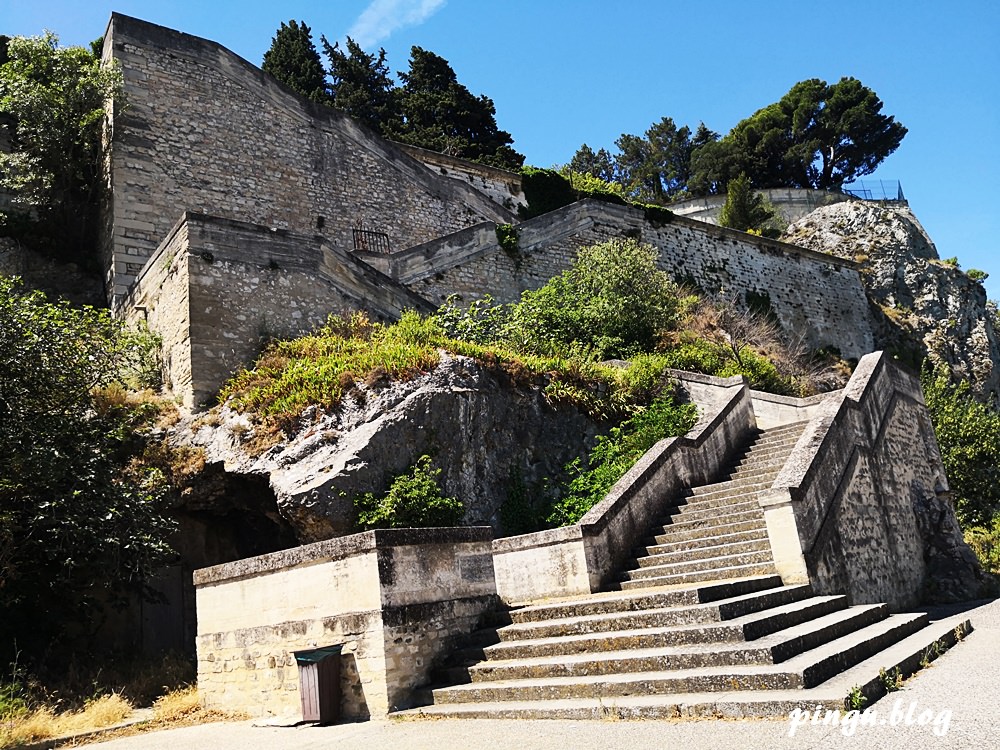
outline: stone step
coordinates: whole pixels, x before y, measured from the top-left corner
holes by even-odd
[[[603,643],[591,638],[592,648],[573,652],[538,653],[538,648],[528,649],[525,643],[516,644],[516,649],[487,648],[487,660],[466,668],[457,681],[485,682],[518,679],[603,675],[628,672],[658,672],[726,666],[775,664],[887,617],[889,613],[884,606],[872,605],[846,609],[846,597],[817,597],[782,609],[787,616],[784,620],[778,613],[755,616],[761,621],[774,620],[774,633],[751,642],[740,639],[718,642],[688,644],[671,639],[674,631],[635,631],[629,634],[613,633]],[[736,629],[736,623],[728,623],[725,627]]]
[[[545,700],[492,702],[428,705],[399,713],[408,718],[601,719],[606,720],[630,719],[725,718],[785,718],[796,708],[813,711],[817,708],[845,711],[845,698],[852,689],[860,689],[870,704],[886,693],[881,672],[891,672],[898,669],[903,677],[909,677],[971,632],[971,623],[962,615],[932,623],[812,688],[774,691],[762,690],[636,695]]]
[[[693,572],[699,572],[710,573],[715,570],[748,565],[771,563],[773,559],[769,544],[765,549],[729,555],[665,563],[643,558],[632,562],[630,567],[623,572],[624,580],[637,580]]]
[[[706,551],[710,551],[718,547],[747,543],[768,542],[766,528],[761,528],[698,538],[694,544],[691,540],[684,540],[660,544],[650,543],[653,539],[647,539],[645,546],[634,548],[634,557],[640,557],[644,555],[665,555],[681,553],[686,553],[692,555],[712,556],[711,554],[703,555]]]
[[[701,582],[731,578],[739,578],[757,575],[766,575],[776,573],[773,562],[712,569],[710,572],[699,571],[644,578],[633,580],[629,579],[621,580],[614,584],[621,590],[631,590],[652,587]]]
[[[927,625],[926,614],[913,615],[894,615],[805,652],[779,664],[700,667],[692,669],[661,670],[591,675],[575,675],[475,682],[430,690],[422,696],[437,704],[489,701],[519,701],[598,697],[606,700],[621,696],[678,693],[723,692],[737,690],[783,690],[815,687],[835,674],[856,664]]]
[[[728,508],[718,510],[712,514],[703,514],[699,517],[693,518],[686,518],[677,514],[677,518],[671,516],[672,522],[651,530],[655,537],[675,531],[683,532],[693,530],[716,530],[722,527],[749,521],[763,521],[764,516],[759,504],[751,503],[733,511]]]
[[[728,480],[721,482],[699,486],[691,489],[691,495],[698,497],[708,495],[713,495],[728,490],[738,490],[757,485],[770,485],[779,473],[775,470],[769,478],[765,475],[741,479]]]
[[[717,519],[718,523],[714,524],[701,522],[682,526],[667,525],[650,531],[652,535],[643,541],[646,546],[690,543],[725,535],[755,532],[766,534],[766,524],[762,514],[749,514],[749,518],[738,518],[734,520]]]
[[[676,587],[657,591],[629,592],[604,592],[565,598],[554,602],[517,607],[508,611],[506,624],[537,622],[562,618],[676,607],[691,607],[697,605],[709,605],[717,607],[733,616],[732,608],[747,600],[760,598],[764,600],[780,591],[799,590],[801,586],[783,587],[780,576],[770,575]]]
[[[496,631],[500,642],[507,642],[593,633],[599,633],[655,627],[663,628],[698,623],[720,622],[801,600],[812,593],[807,585],[781,586],[778,576],[764,576],[685,589],[621,595],[606,594],[598,598],[532,607],[525,612],[514,611],[510,615],[517,621]],[[703,593],[710,596],[723,591],[732,592],[732,596],[717,600],[699,601],[698,596]]]
[[[696,655],[700,646],[709,653],[725,642],[744,643],[847,608],[846,596],[811,597],[808,585],[780,590],[782,595],[769,597],[771,605],[728,619],[726,612],[718,613],[709,621],[604,632],[591,632],[568,635],[500,642],[480,649],[463,663],[467,666],[480,661],[509,660],[609,651],[674,647],[680,652],[682,646]],[[767,598],[742,602],[744,610],[750,605],[758,607],[768,603]],[[701,617],[705,613],[689,613]]]
[[[767,535],[758,533],[745,538],[739,538],[733,541],[724,541],[717,543],[705,543],[695,546],[689,544],[675,545],[663,545],[637,549],[636,560],[641,567],[712,558],[727,555],[766,551],[770,551],[770,544]]]
[[[660,523],[666,523],[672,515],[676,515],[685,509],[694,510],[702,510],[710,508],[724,508],[736,502],[745,502],[751,500],[758,500],[771,486],[771,482],[763,485],[758,489],[746,489],[726,491],[713,496],[691,496],[681,497],[668,509],[667,514],[660,519]]]
[[[686,522],[718,518],[720,513],[731,514],[748,511],[764,512],[760,509],[759,502],[754,498],[745,499],[739,497],[732,499],[732,502],[721,507],[700,507],[696,504],[689,506],[680,506],[677,512],[668,516],[669,525],[675,525]],[[668,525],[665,520],[664,526]]]

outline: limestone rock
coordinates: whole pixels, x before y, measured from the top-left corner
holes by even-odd
[[[369,491],[384,492],[393,476],[405,472],[423,453],[434,455],[435,464],[445,469],[441,476],[442,491],[467,503],[463,525],[488,525],[500,531],[499,509],[505,500],[515,471],[527,487],[559,473],[564,465],[591,446],[601,426],[573,407],[555,410],[547,404],[539,384],[533,387],[514,386],[467,357],[444,355],[437,369],[411,381],[362,387],[346,398],[337,414],[320,414],[313,408],[300,418],[301,430],[292,438],[255,457],[241,448],[252,429],[244,417],[224,407],[213,424],[187,428],[183,441],[204,447],[208,463],[222,462],[228,472],[268,477],[281,514],[291,524],[301,544],[352,532],[354,495]]]
[[[789,227],[784,238],[794,244],[858,261],[862,266],[862,277],[873,306],[873,315],[878,348],[905,353],[908,348],[917,360],[928,355],[933,362],[948,364],[955,380],[968,380],[976,392],[984,396],[1000,396],[1000,345],[983,286],[953,265],[940,261],[934,245],[907,206],[882,206],[871,202],[851,201],[819,208]]]

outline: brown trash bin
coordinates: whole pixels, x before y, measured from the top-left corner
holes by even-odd
[[[340,659],[342,644],[315,649],[293,652],[299,670],[301,703],[304,722],[316,722],[320,724],[328,724],[336,722],[340,716],[341,693],[340,688]]]

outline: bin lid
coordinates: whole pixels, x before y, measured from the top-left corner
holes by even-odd
[[[307,650],[292,652],[298,664],[311,664],[318,663],[331,656],[339,655],[343,648],[343,644],[335,645]]]

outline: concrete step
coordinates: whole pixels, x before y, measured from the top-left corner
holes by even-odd
[[[597,632],[500,642],[479,650],[477,659],[462,662],[467,666],[480,661],[504,661],[575,654],[671,647],[697,654],[702,651],[711,654],[726,642],[743,643],[831,613],[846,609],[846,597],[812,597],[807,586],[776,589],[770,596],[731,602],[721,611],[711,612],[712,617],[706,621],[673,625],[604,632]],[[688,613],[690,617],[706,617],[705,611]]]
[[[652,546],[638,549],[635,556],[638,563],[642,567],[711,558],[727,555],[766,551],[770,551],[770,545],[766,534],[753,534],[735,535],[737,539],[730,541],[719,541],[718,543],[702,542],[697,546],[689,544]]]
[[[768,613],[753,616],[775,630],[773,634],[748,643],[743,639],[718,642],[688,644],[671,638],[675,631],[636,631],[612,634],[602,642],[590,637],[591,648],[569,652],[539,653],[544,645],[550,650],[556,644],[537,644],[532,648],[523,642],[507,648],[500,646],[487,649],[485,660],[464,669],[457,682],[483,682],[518,679],[602,675],[631,672],[650,672],[730,666],[774,664],[887,617],[888,611],[878,605],[847,609],[845,597],[817,597]],[[732,629],[737,627],[735,621],[724,626]]]
[[[650,531],[652,535],[643,541],[646,546],[691,543],[731,534],[739,534],[756,532],[766,534],[766,524],[762,515],[751,514],[746,518],[738,518],[734,520],[717,519],[718,523],[714,524],[702,522],[680,526],[674,525],[667,525]]]
[[[713,569],[709,572],[701,571],[658,576],[638,579],[634,580],[628,579],[618,581],[615,585],[621,590],[632,590],[658,586],[666,586],[732,578],[739,578],[757,575],[767,575],[776,573],[773,563],[759,563],[751,565],[744,565]]]
[[[658,544],[654,543],[652,539],[645,540],[645,546],[635,548],[633,556],[637,558],[646,555],[664,555],[681,553],[692,554],[699,554],[723,546],[747,543],[755,543],[768,540],[766,529],[755,529],[750,531],[729,533],[700,538],[695,545],[689,540]],[[711,554],[706,554],[702,556],[714,556]]]
[[[537,622],[562,618],[676,607],[689,607],[702,604],[710,604],[730,613],[735,602],[771,596],[775,591],[800,590],[801,586],[783,587],[779,576],[770,575],[684,586],[653,591],[633,592],[604,592],[564,598],[556,601],[519,607],[509,610],[507,616],[510,624]]]
[[[767,474],[760,477],[753,477],[728,480],[721,482],[699,486],[691,489],[691,495],[695,497],[699,497],[707,495],[712,495],[729,490],[738,490],[757,485],[770,485],[777,476],[778,472],[774,471],[768,480]]]
[[[702,514],[694,518],[687,518],[677,514],[677,518],[671,517],[671,522],[653,529],[652,533],[657,537],[674,532],[683,532],[693,530],[710,530],[715,532],[722,527],[749,521],[763,521],[763,512],[757,503],[747,503],[734,511],[729,508],[719,509],[714,514]]]
[[[604,699],[622,696],[675,693],[723,692],[733,690],[782,690],[815,687],[836,673],[863,661],[879,651],[919,630],[927,624],[926,614],[914,615],[894,615],[778,664],[732,665],[601,674],[569,675],[475,682],[430,690],[426,697],[436,704],[488,701],[517,701],[599,697]]]
[[[742,498],[756,496],[762,492],[771,488],[773,484],[773,478],[759,482],[754,482],[737,488],[700,492],[701,487],[678,494],[676,507],[686,507],[704,503],[717,505],[729,503],[735,498]]]
[[[745,499],[741,496],[732,498],[729,504],[719,507],[710,506],[706,507],[697,504],[680,506],[676,512],[671,514],[664,522],[665,527],[668,523],[672,525],[692,521],[718,518],[721,513],[730,514],[747,511],[754,511],[762,513],[759,503],[755,497]]]
[[[632,565],[622,573],[626,580],[637,580],[654,577],[692,572],[700,572],[709,573],[715,570],[738,566],[751,565],[774,562],[769,544],[766,548],[749,552],[705,558],[666,563],[648,558],[642,558],[632,561]]]
[[[747,583],[774,582],[776,576],[733,581],[731,586],[716,584],[695,589],[650,592],[640,596],[633,594],[613,597],[609,594],[590,602],[569,602],[520,614],[534,619],[522,620],[494,631],[501,643],[595,633],[607,634],[614,631],[671,627],[728,620],[797,601],[809,596],[811,591],[807,585],[781,586],[760,589],[751,589],[745,593],[736,593],[747,589]],[[704,588],[710,595],[713,588],[731,590],[733,595],[721,600],[700,602],[696,599],[683,601],[672,595],[678,593],[699,592]]]

